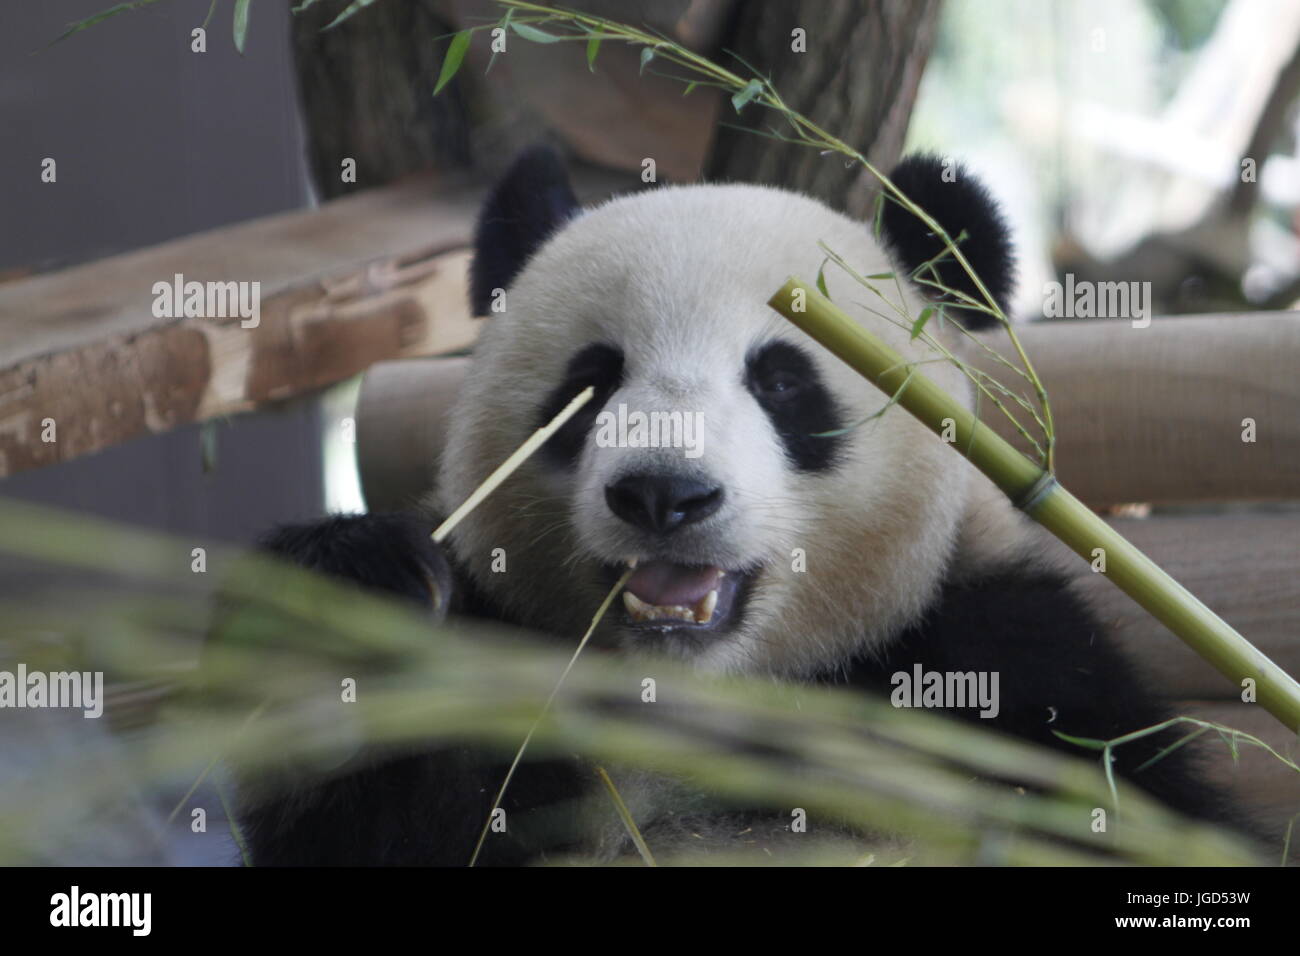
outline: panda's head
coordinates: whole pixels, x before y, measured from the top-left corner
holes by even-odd
[[[866,276],[895,272],[899,279],[874,279],[882,299],[830,266],[824,272],[831,297],[905,354],[931,359],[905,328],[927,303],[907,275],[940,250],[936,239],[899,207],[885,210],[883,236],[805,196],[753,185],[659,187],[579,211],[559,158],[545,149],[523,155],[489,197],[480,217],[471,283],[474,308],[488,317],[465,386],[452,412],[436,500],[444,512],[459,503],[514,449],[589,384],[596,398],[454,531],[451,548],[480,591],[512,619],[578,637],[629,560],[637,569],[599,634],[606,644],[671,654],[710,670],[806,673],[870,648],[915,621],[933,596],[951,555],[966,505],[969,467],[901,408],[879,414],[888,399],[766,306],[767,300],[791,274],[813,279],[824,262],[823,242]],[[1009,241],[996,210],[982,188],[959,169],[955,180],[937,160],[919,159],[896,169],[895,181],[955,235],[994,295],[1004,300],[1010,289]],[[950,364],[932,363],[924,370],[953,394],[967,396],[967,382]],[[944,283],[966,289],[963,275],[942,266]]]

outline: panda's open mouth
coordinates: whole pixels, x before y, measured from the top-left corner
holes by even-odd
[[[627,582],[621,597],[627,622],[634,627],[664,630],[683,628],[721,630],[729,625],[740,609],[742,593],[749,577],[746,573],[713,566],[689,566],[656,559],[632,564],[634,570]]]

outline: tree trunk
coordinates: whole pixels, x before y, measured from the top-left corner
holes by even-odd
[[[316,4],[293,17],[293,48],[307,142],[308,162],[321,199],[386,183],[414,171],[434,166],[441,168],[467,166],[471,158],[464,74],[436,97],[432,95],[449,39],[434,40],[456,31],[433,0],[406,0],[378,4],[325,33],[321,30],[339,11],[335,5]],[[342,181],[343,159],[356,159],[357,184]]]
[[[861,152],[885,172],[898,160],[919,84],[935,35],[941,0],[792,0],[788,2],[750,2],[740,3],[721,46],[766,73],[788,105]],[[749,105],[738,117],[733,112],[728,121],[746,128],[720,127],[705,173],[709,179],[764,183],[805,192],[861,218],[870,212],[875,182],[867,171],[847,168],[840,157],[826,157],[811,148],[760,136],[749,130],[788,132],[788,126],[776,113]],[[797,27],[806,31],[806,52],[794,52],[792,33]],[[723,53],[723,64],[745,75],[749,69]]]

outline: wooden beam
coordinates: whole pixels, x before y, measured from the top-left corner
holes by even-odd
[[[1017,330],[1051,395],[1056,419],[1058,473],[1066,487],[1094,508],[1137,501],[1167,505],[1204,502],[1300,500],[1300,351],[1300,312],[1160,318],[1145,329],[1134,329],[1126,322],[1098,320],[1043,322],[1020,326]],[[408,414],[395,411],[390,421],[385,410],[421,406],[421,416],[436,416],[442,410],[428,406],[433,396],[406,395],[407,389],[423,389],[424,372],[387,365],[367,374],[366,389],[378,398],[363,414],[367,430],[406,429]],[[419,455],[413,470],[397,462],[368,462],[362,447],[362,467],[384,475],[372,489],[382,499],[389,494],[383,483],[425,474],[429,453],[399,439],[386,445],[375,443],[376,454]],[[980,416],[1017,447],[1025,446],[1004,417],[984,401]],[[974,363],[1012,386],[1014,376],[982,355]],[[1245,418],[1254,421],[1254,442],[1242,441]],[[992,344],[1005,348],[1005,341],[990,333]]]
[[[364,376],[357,404],[356,454],[362,489],[368,510],[377,512],[401,509],[419,501],[434,487],[440,453],[445,444],[448,414],[467,372],[470,359],[457,357],[381,363]]]
[[[1295,627],[1300,618],[1300,512],[1286,511],[1277,513],[1162,515],[1146,519],[1109,519],[1112,525],[1290,674],[1300,674],[1300,635]],[[1154,677],[1160,689],[1170,696],[1214,700],[1239,699],[1240,688],[1236,688],[1135,602],[1077,558],[1075,578],[1113,637]]]
[[[85,455],[131,438],[289,398],[347,378],[386,358],[444,353],[469,346],[478,332],[465,303],[465,271],[479,190],[426,176],[301,211],[239,224],[81,266],[0,286],[0,476]],[[154,283],[171,283],[178,273],[188,282],[260,282],[260,318],[254,329],[235,318],[160,318],[154,315]]]
[[[1297,312],[1256,313],[1155,318],[1146,329],[1121,320],[1063,320],[1017,325],[1017,332],[1051,396],[1058,438],[1057,474],[1078,498],[1095,507],[1131,502],[1174,503],[1300,499],[1300,317]],[[1003,415],[984,401],[980,416],[1017,447],[1026,448]],[[1024,385],[1017,377],[982,356],[974,362],[1009,387]],[[1009,353],[1004,332],[981,335],[1003,354]],[[1245,418],[1254,421],[1255,441],[1242,441]]]

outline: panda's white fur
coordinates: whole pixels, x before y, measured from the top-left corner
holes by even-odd
[[[897,406],[849,433],[844,463],[826,474],[799,474],[790,468],[771,423],[742,383],[745,357],[758,343],[778,337],[807,347],[827,385],[858,423],[886,406],[887,397],[772,311],[765,301],[793,273],[811,281],[824,264],[823,242],[865,276],[896,269],[869,229],[807,197],[758,185],[667,187],[612,200],[566,224],[528,263],[506,292],[506,309],[490,318],[476,348],[473,368],[451,415],[436,504],[445,514],[532,432],[531,412],[561,377],[568,357],[590,342],[612,342],[628,356],[623,382],[604,407],[703,413],[703,455],[692,461],[675,448],[599,448],[589,439],[574,473],[559,473],[534,460],[455,529],[452,548],[483,590],[514,613],[559,632],[581,633],[608,586],[599,568],[642,553],[643,543],[604,503],[605,484],[631,467],[704,471],[727,491],[721,512],[676,534],[663,556],[683,564],[761,565],[741,627],[696,652],[667,644],[706,670],[805,675],[869,650],[914,622],[929,602],[952,559],[970,497],[974,471],[940,440]],[[907,281],[877,281],[878,297],[833,265],[823,273],[831,297],[906,356],[923,361],[935,355],[905,327],[926,305]],[[1019,542],[1027,532],[1004,497],[980,494],[980,532]],[[970,383],[953,364],[924,365],[925,373],[969,405]],[[495,549],[505,549],[507,574],[491,570]],[[796,570],[795,548],[806,553],[806,570]],[[621,643],[634,650],[638,637],[626,634]]]

